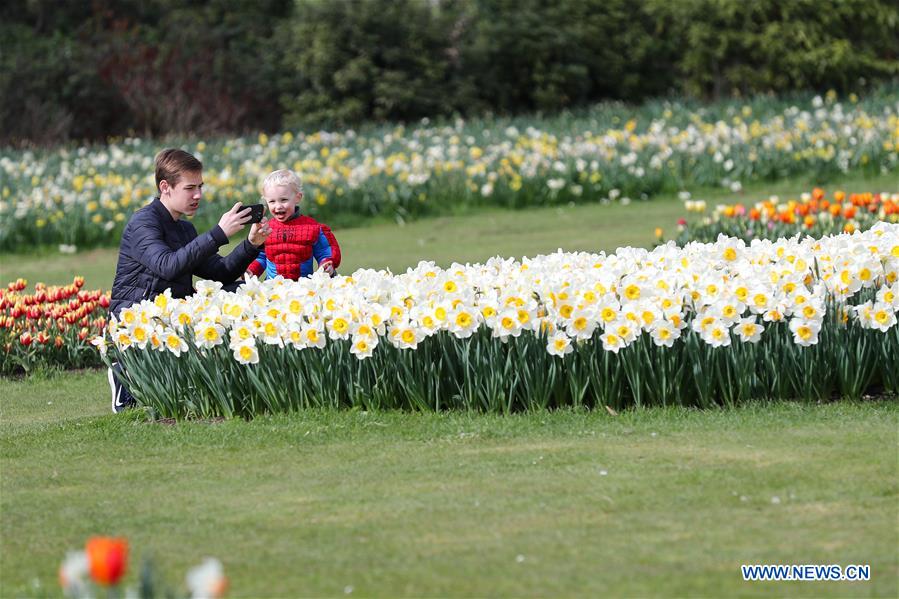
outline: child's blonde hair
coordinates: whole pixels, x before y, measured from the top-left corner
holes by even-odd
[[[281,169],[273,172],[266,176],[262,183],[262,192],[269,186],[282,186],[280,185],[291,186],[298,193],[303,193],[303,186],[300,177],[295,173],[288,169]]]

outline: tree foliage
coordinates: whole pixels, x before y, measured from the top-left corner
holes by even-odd
[[[0,143],[64,141],[70,139],[101,139],[109,135],[186,133],[211,134],[286,127],[346,126],[365,121],[407,121],[429,116],[556,111],[603,99],[635,100],[674,93],[704,98],[810,89],[846,92],[899,75],[899,6],[892,0],[467,0],[99,0],[61,3],[54,0],[9,0],[0,6]]]

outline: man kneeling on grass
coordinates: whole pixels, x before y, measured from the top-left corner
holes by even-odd
[[[202,163],[192,155],[179,149],[165,149],[155,159],[155,176],[158,194],[151,203],[134,213],[123,231],[111,295],[110,314],[117,318],[122,309],[146,299],[150,300],[169,288],[173,298],[182,298],[193,294],[193,276],[218,281],[233,289],[239,284],[238,280],[258,255],[270,232],[267,219],[252,225],[247,238],[225,257],[218,255],[219,248],[227,244],[230,237],[242,230],[252,217],[250,209],[238,203],[221,216],[217,225],[200,236],[193,225],[180,217],[194,215],[199,207],[203,188]],[[121,365],[114,363],[108,374],[112,395],[112,411],[117,412],[134,405],[134,399],[120,379]]]

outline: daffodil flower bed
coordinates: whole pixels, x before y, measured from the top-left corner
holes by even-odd
[[[124,310],[97,342],[107,359],[123,362],[135,397],[163,417],[256,415],[319,406],[429,410],[464,409],[507,412],[568,406],[733,405],[755,398],[800,398],[859,397],[874,384],[895,393],[899,376],[899,225],[880,223],[867,232],[818,238],[744,241],[722,236],[713,244],[692,243],[681,249],[670,243],[651,250],[620,247],[614,254],[558,253],[519,260],[494,258],[483,264],[453,265],[445,270],[425,262],[401,275],[367,269],[332,279],[322,274],[298,281],[251,279],[236,292],[222,292],[215,283],[201,283],[193,297],[177,301],[165,294]]]
[[[721,234],[750,241],[754,239],[776,239],[801,233],[815,237],[842,232],[852,233],[857,230],[864,230],[881,221],[899,223],[899,189],[891,191],[846,193],[840,189],[828,194],[822,188],[814,188],[811,192],[803,193],[797,198],[780,198],[775,196],[748,206],[740,202],[732,204],[718,204],[708,213],[706,201],[691,199],[689,192],[682,195],[686,211],[703,215],[698,222],[691,222],[684,218],[679,219],[676,241],[680,246],[691,241],[712,242]]]
[[[879,175],[899,169],[899,103],[895,90],[887,86],[860,99],[853,95],[843,102],[834,94],[797,99],[759,98],[744,102],[723,102],[702,106],[679,102],[651,102],[641,106],[601,104],[578,113],[545,118],[494,119],[432,123],[342,131],[288,132],[222,139],[167,141],[133,138],[114,140],[104,146],[18,151],[0,148],[0,249],[60,244],[64,252],[76,246],[115,245],[130,214],[148,202],[154,193],[153,158],[162,147],[173,144],[195,153],[204,163],[206,207],[200,212],[199,230],[212,223],[237,201],[256,203],[260,179],[276,168],[289,167],[302,175],[306,189],[305,211],[332,225],[383,213],[402,220],[422,214],[448,212],[460,205],[528,206],[591,201],[626,202],[690,186],[723,186],[737,193],[746,183],[805,174],[826,175],[861,171]]]

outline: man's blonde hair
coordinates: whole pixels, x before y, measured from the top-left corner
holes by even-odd
[[[266,188],[270,186],[279,186],[283,185],[292,187],[298,193],[303,193],[303,187],[302,182],[299,176],[291,170],[287,169],[281,169],[273,172],[266,176],[262,183],[262,189],[263,193]]]

